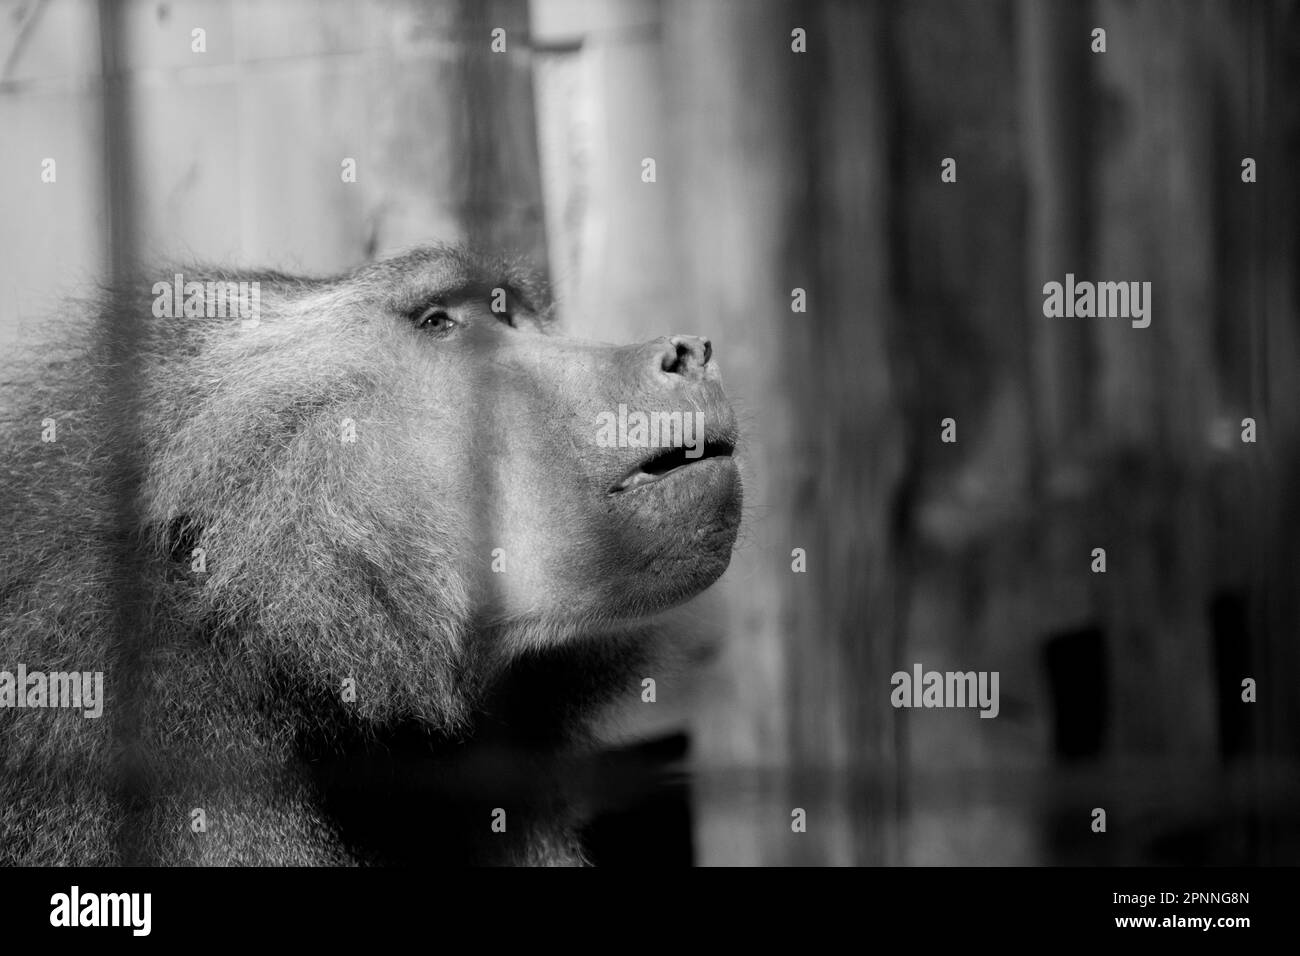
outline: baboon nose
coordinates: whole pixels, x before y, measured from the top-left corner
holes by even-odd
[[[662,362],[662,368],[665,373],[687,376],[702,373],[712,358],[712,343],[707,337],[676,335],[668,338],[668,347],[665,351]]]

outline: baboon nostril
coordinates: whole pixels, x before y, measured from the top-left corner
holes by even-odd
[[[666,354],[663,363],[664,371],[676,374],[685,374],[693,370],[698,371],[708,364],[712,355],[712,346],[709,339],[696,336],[687,336],[679,335],[668,338],[673,350],[673,354]]]

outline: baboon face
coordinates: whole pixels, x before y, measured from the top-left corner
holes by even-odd
[[[382,264],[365,287],[378,290],[373,317],[385,330],[382,361],[394,371],[386,386],[401,414],[379,417],[378,428],[414,458],[404,464],[407,492],[431,512],[454,516],[449,555],[472,612],[481,624],[568,626],[632,619],[664,609],[703,590],[725,571],[739,523],[741,486],[733,454],[737,433],[734,415],[726,400],[710,342],[680,335],[623,348],[554,334],[547,306],[519,279],[459,261],[415,259]],[[388,467],[383,454],[368,467]],[[380,472],[370,479],[381,486],[388,477]]]

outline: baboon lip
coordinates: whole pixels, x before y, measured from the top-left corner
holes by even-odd
[[[706,439],[702,448],[689,449],[684,446],[673,446],[656,449],[625,476],[611,489],[611,493],[620,493],[633,490],[659,481],[696,465],[716,459],[733,457],[735,450],[734,442],[726,438]]]

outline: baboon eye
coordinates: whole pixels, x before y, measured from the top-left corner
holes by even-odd
[[[435,306],[426,310],[417,317],[415,325],[418,329],[430,331],[436,333],[446,333],[459,324],[448,313],[443,307]]]

